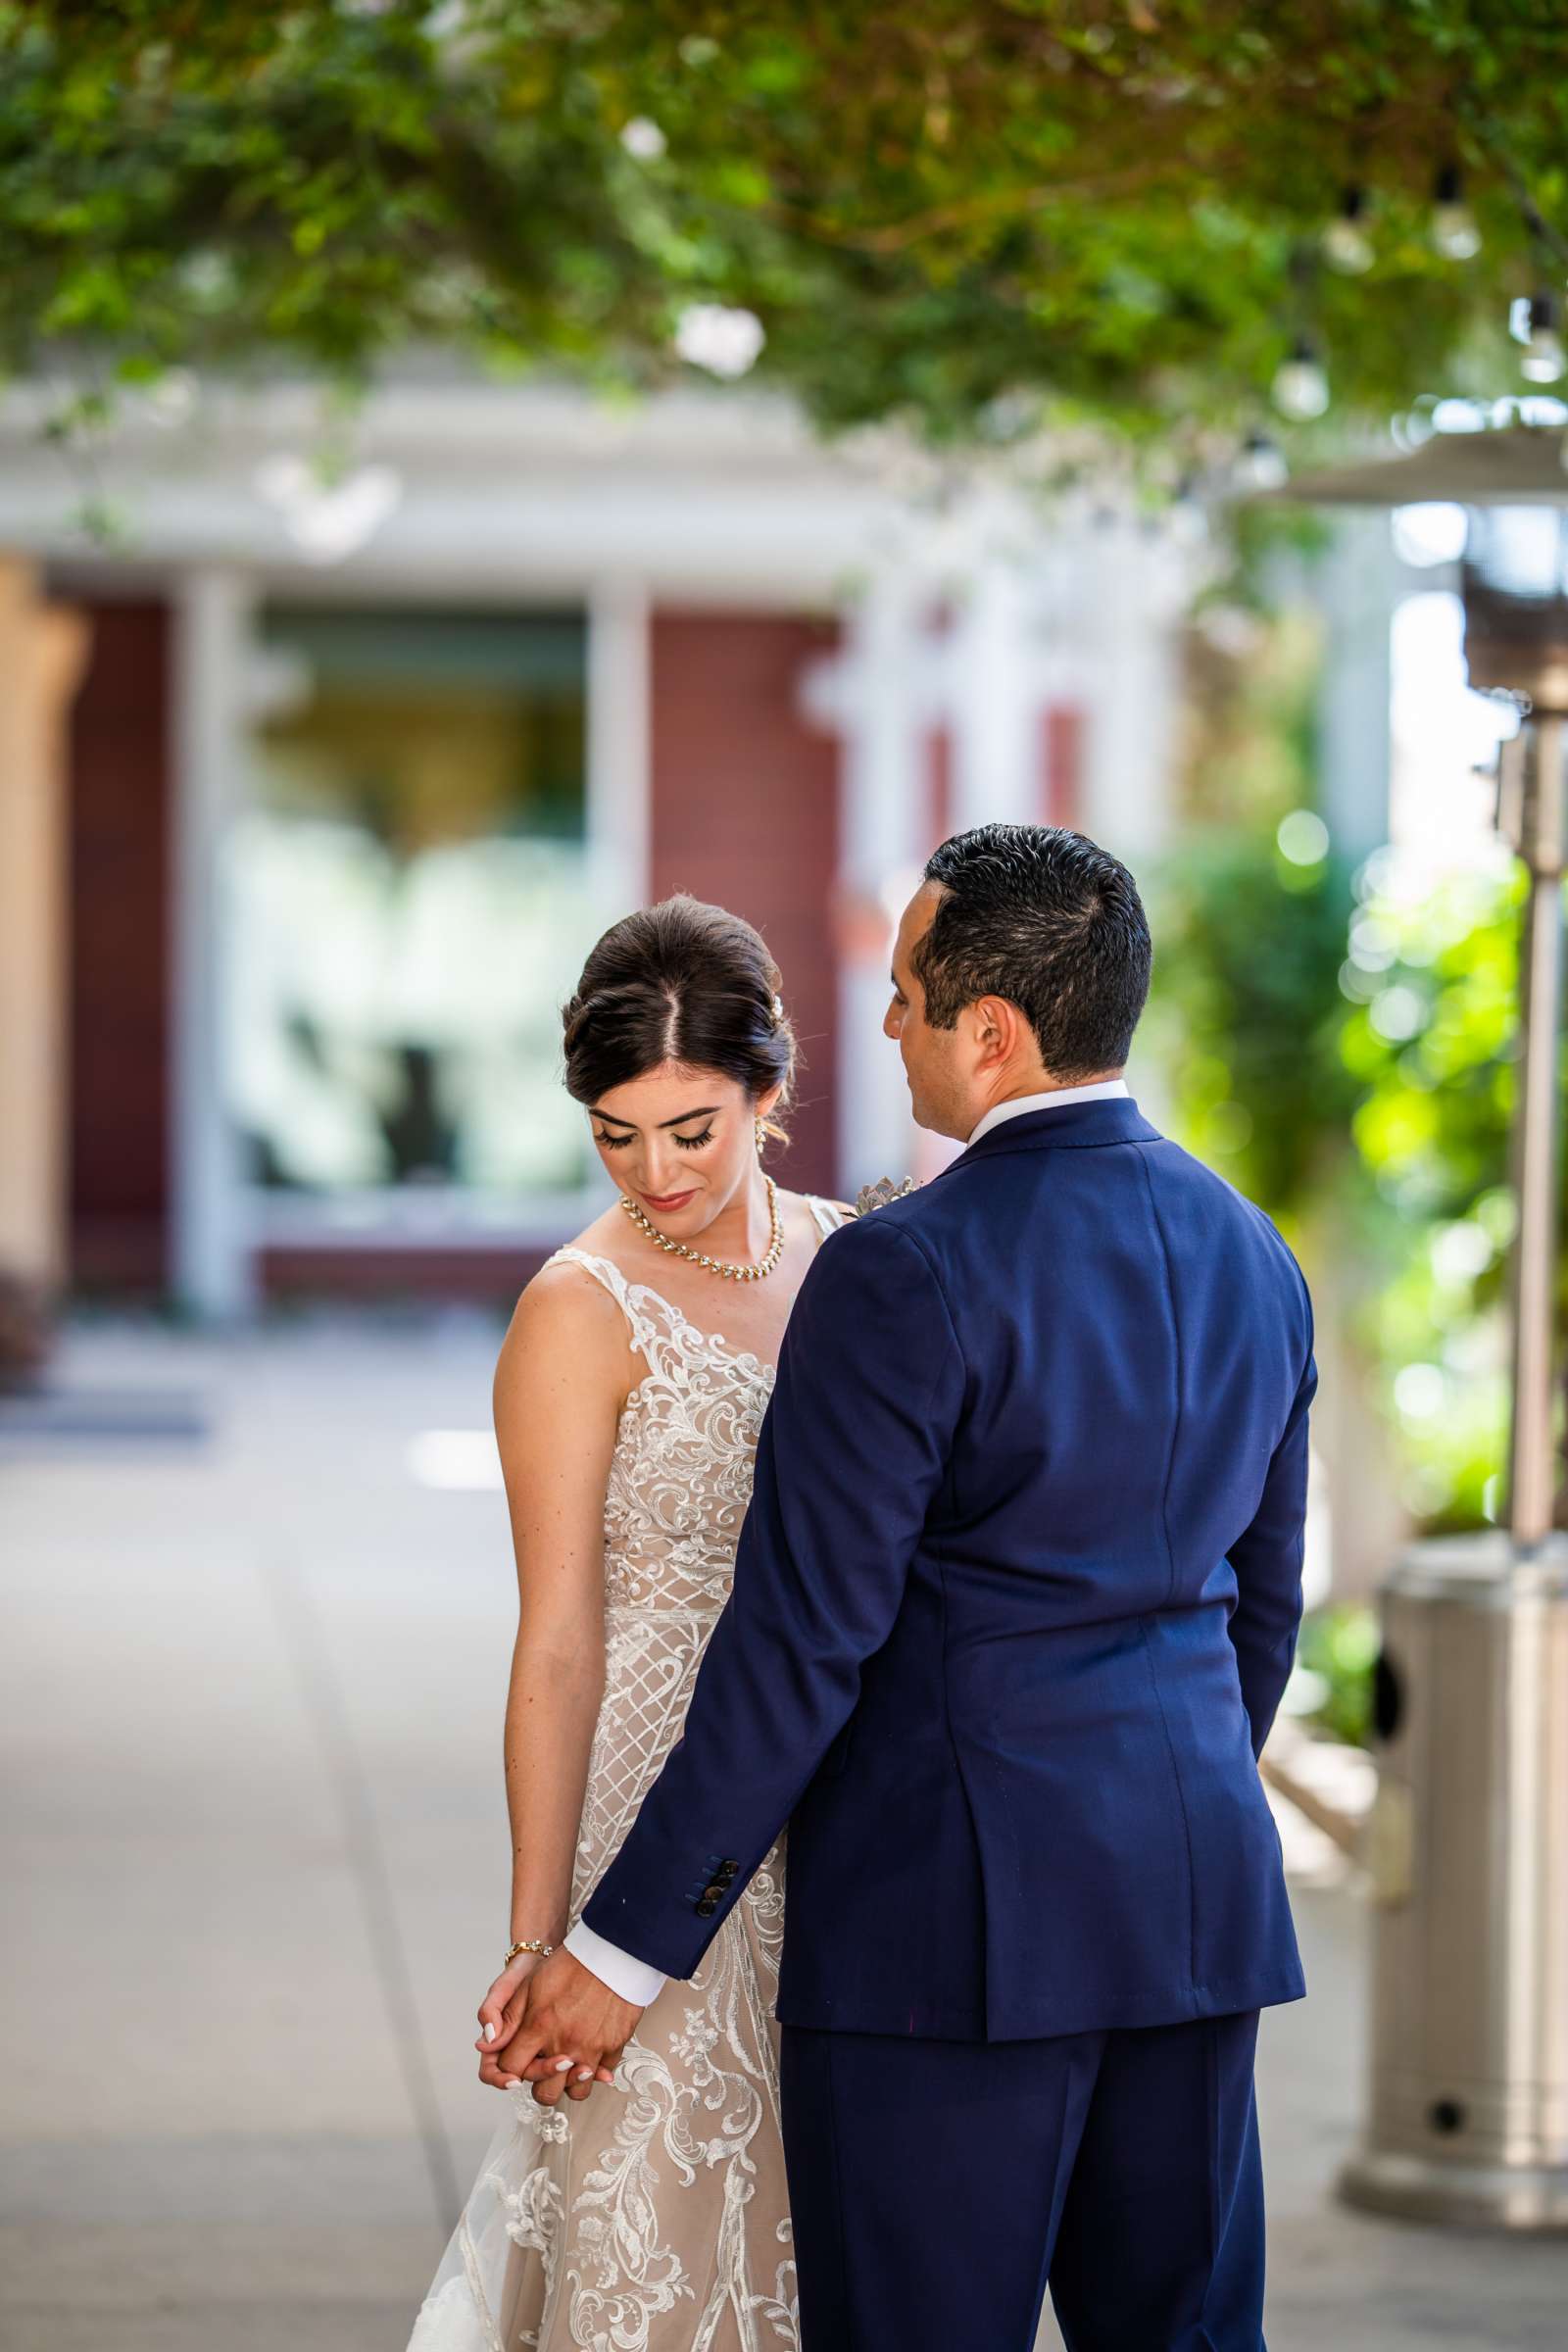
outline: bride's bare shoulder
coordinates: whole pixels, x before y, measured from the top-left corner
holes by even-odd
[[[592,1269],[573,1257],[557,1255],[546,1261],[529,1280],[516,1300],[501,1351],[497,1375],[515,1368],[521,1361],[536,1362],[542,1351],[569,1350],[572,1363],[579,1371],[598,1357],[608,1366],[626,1353],[624,1314],[612,1291]],[[606,1254],[593,1247],[599,1236],[597,1223],[568,1247],[604,1264]]]

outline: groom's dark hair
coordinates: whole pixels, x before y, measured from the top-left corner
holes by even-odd
[[[1031,1025],[1047,1071],[1067,1083],[1124,1064],[1148,995],[1152,954],[1148,922],[1133,877],[1124,865],[1093,842],[1065,828],[993,822],[950,838],[929,858],[923,874],[943,891],[929,927],[910,955],[923,990],[925,1017],[934,1027],[951,1029],[964,1006],[990,995],[1017,1005]]]

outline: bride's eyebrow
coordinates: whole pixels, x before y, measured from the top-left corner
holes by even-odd
[[[661,1130],[667,1129],[686,1124],[695,1119],[716,1115],[720,1105],[709,1105],[695,1108],[660,1124]],[[635,1131],[635,1123],[619,1119],[595,1108],[590,1114],[604,1123]]]

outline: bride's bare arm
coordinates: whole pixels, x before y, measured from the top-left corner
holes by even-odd
[[[501,1351],[494,1383],[494,1413],[518,1575],[519,1606],[504,1736],[506,1786],[513,1846],[510,1941],[532,1939],[559,1943],[565,1928],[592,1738],[604,1685],[603,1511],[616,1421],[635,1371],[623,1320],[614,1302],[567,1266],[546,1268],[522,1294]],[[500,2030],[501,2009],[532,1964],[524,1957],[502,1973],[480,2006],[479,2024]]]

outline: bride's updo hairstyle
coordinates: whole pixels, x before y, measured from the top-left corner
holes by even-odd
[[[795,1062],[795,1039],[780,997],[780,974],[759,931],[737,915],[682,893],[626,916],[604,934],[587,957],[576,992],[563,1009],[565,1084],[570,1097],[587,1106],[666,1062],[715,1071],[740,1083],[754,1102],[777,1086],[786,1100]],[[782,1139],[775,1105],[766,1132]]]

